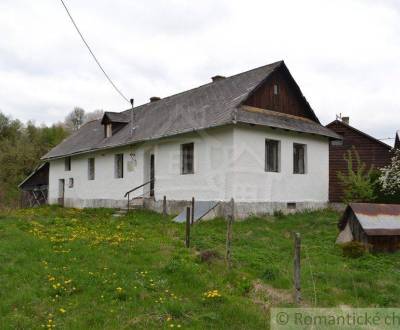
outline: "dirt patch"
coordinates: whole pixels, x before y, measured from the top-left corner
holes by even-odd
[[[275,306],[281,304],[293,303],[293,296],[287,290],[277,289],[263,283],[259,280],[257,280],[252,283],[252,287],[250,291],[250,296],[252,300],[255,304],[260,305],[266,312],[270,307]]]

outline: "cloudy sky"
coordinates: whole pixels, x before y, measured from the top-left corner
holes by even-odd
[[[283,59],[322,122],[326,124],[334,119],[336,114],[349,115],[353,125],[379,138],[391,136],[400,128],[400,0],[301,0],[261,0],[204,0],[200,1],[168,0],[64,0],[80,28],[106,70],[127,97],[134,97],[137,104],[145,103],[150,96],[167,96],[208,82],[211,76],[218,74],[229,75]],[[2,112],[24,121],[31,119],[38,123],[51,123],[59,121],[75,106],[80,106],[89,111],[100,109],[119,112],[130,106],[112,88],[99,70],[74,29],[59,0],[0,0],[0,108]]]

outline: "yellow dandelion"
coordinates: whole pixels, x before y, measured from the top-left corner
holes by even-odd
[[[62,313],[65,313],[67,311],[65,309],[61,308],[58,310]]]

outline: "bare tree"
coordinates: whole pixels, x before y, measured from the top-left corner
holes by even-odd
[[[104,111],[100,109],[90,112],[86,113],[84,120],[84,123],[102,118]]]
[[[66,128],[70,131],[76,131],[84,124],[85,116],[85,110],[79,107],[75,107],[73,111],[68,114],[65,119],[65,124]]]

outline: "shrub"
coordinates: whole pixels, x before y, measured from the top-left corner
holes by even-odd
[[[343,253],[343,256],[351,258],[358,258],[364,255],[369,250],[368,246],[367,246],[360,242],[356,241],[352,241],[352,242],[345,243],[341,245]]]
[[[381,174],[379,177],[379,183],[381,192],[388,198],[393,200],[395,202],[400,202],[400,151],[399,149],[394,151],[394,155],[391,159],[391,163],[387,166],[381,169]]]
[[[366,164],[362,162],[358,153],[354,147],[352,149],[347,151],[344,158],[347,163],[347,173],[338,172],[338,177],[344,189],[344,193],[343,202],[347,203],[352,202],[371,202],[376,199],[375,190],[376,182],[373,178],[372,171],[373,173],[373,167],[367,170]]]

